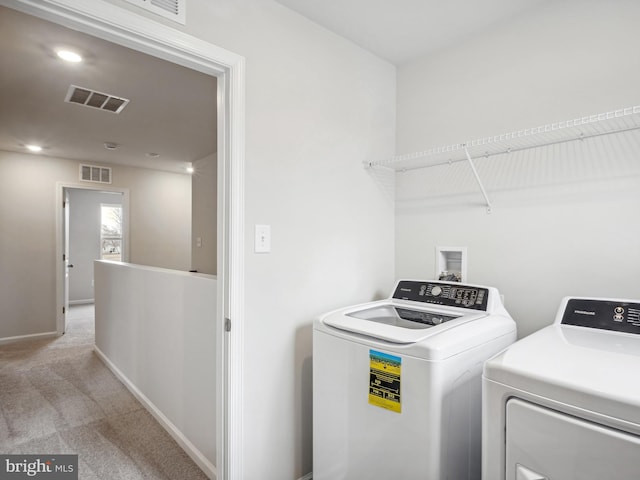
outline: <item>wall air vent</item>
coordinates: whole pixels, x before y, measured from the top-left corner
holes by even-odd
[[[90,89],[74,85],[70,85],[64,102],[73,103],[106,111],[118,114],[126,107],[130,100],[104,93],[95,91]]]
[[[182,24],[186,24],[186,17],[185,10],[186,0],[125,0],[128,2],[138,6],[146,10],[170,19]]]
[[[84,164],[80,164],[80,180],[95,183],[112,184],[112,173],[111,168]]]

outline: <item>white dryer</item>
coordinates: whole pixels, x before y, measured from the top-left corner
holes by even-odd
[[[516,325],[502,305],[498,291],[494,288],[443,282],[402,280],[398,282],[390,299],[344,308],[327,314],[313,322],[313,480],[400,479],[404,480],[479,479],[481,456],[481,374],[484,361],[516,340]]]
[[[575,480],[632,479],[640,478],[640,340],[640,301],[572,297],[563,299],[553,324],[517,342],[485,364],[483,379],[483,449],[482,462],[483,480]]]

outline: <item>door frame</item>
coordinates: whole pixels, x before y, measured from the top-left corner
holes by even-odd
[[[244,57],[113,4],[98,0],[0,0],[0,4],[163,59],[217,77],[218,91],[218,249],[218,311],[216,317],[216,388],[217,392],[216,419],[216,480],[239,480],[243,479],[244,435],[242,412],[243,398],[242,371],[244,300],[244,233],[245,61]],[[61,254],[56,262],[60,278]],[[226,318],[233,326],[232,330],[225,328]]]
[[[68,240],[65,215],[69,209],[65,207],[66,199],[65,193],[69,190],[85,190],[99,192],[110,192],[122,194],[123,224],[123,239],[122,258],[125,263],[129,260],[129,189],[125,188],[111,187],[107,185],[92,185],[64,182],[56,182],[56,286],[56,330],[58,335],[62,335],[66,330],[66,314],[62,308],[67,306],[68,293],[69,294],[65,280],[66,273],[66,262],[63,258]]]

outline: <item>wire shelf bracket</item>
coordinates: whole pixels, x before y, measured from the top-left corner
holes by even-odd
[[[490,214],[492,206],[482,182],[482,181],[478,173],[474,163],[469,153],[467,146],[463,145],[466,156],[475,178],[477,182],[485,201],[487,209],[487,213]]]
[[[640,105],[638,105],[569,120],[516,131],[505,134],[482,138],[470,141],[392,157],[384,160],[363,162],[367,168],[379,167],[392,169],[397,172],[404,172],[464,161],[468,162],[487,204],[487,210],[490,214],[492,206],[472,159],[484,158],[537,148],[561,144],[600,136],[627,132],[640,129]]]

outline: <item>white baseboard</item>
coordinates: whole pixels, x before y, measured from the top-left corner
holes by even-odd
[[[58,332],[44,332],[44,333],[24,335],[19,336],[9,337],[0,338],[0,345],[2,345],[17,342],[45,339],[48,338],[53,338],[58,336]]]
[[[210,479],[217,480],[217,473],[216,468],[184,435],[135,385],[114,365],[98,347],[94,345],[94,351],[99,358],[141,403],[145,408],[161,425],[182,448],[189,456],[204,472]]]
[[[299,480],[312,480],[312,472],[309,473],[298,479]]]

